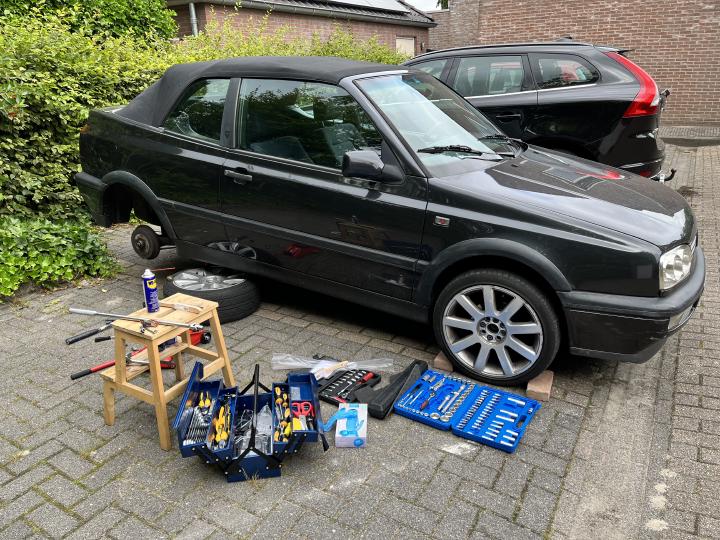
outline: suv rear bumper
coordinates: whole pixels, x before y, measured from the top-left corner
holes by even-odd
[[[570,352],[577,355],[603,359],[640,363],[648,360],[661,349],[668,337],[682,327],[691,317],[703,292],[705,279],[705,261],[702,249],[697,247],[692,274],[669,295],[657,297],[636,297],[576,291],[558,293],[563,306],[568,328]]]

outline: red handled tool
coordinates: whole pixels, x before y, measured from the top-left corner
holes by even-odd
[[[306,416],[314,416],[314,409],[312,403],[308,401],[304,401],[300,402],[292,402],[291,407],[292,411],[295,417]]]
[[[116,362],[115,360],[111,360],[92,367],[75,373],[70,376],[71,380],[74,380],[110,367],[114,366]],[[171,356],[161,360],[160,364],[162,369],[174,369],[176,366],[175,362],[171,360]],[[125,360],[132,363],[134,356],[145,350],[145,347],[140,349],[129,354]]]
[[[114,359],[75,373],[70,376],[71,380],[75,380],[115,365],[115,361]],[[205,344],[210,343],[211,335],[208,331],[202,330],[190,332],[191,344],[196,345],[201,343]],[[166,357],[160,361],[161,368],[166,369],[174,369],[176,366],[171,357]],[[127,355],[126,361],[132,361],[133,357],[146,349],[144,347]]]

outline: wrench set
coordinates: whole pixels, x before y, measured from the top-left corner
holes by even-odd
[[[431,370],[427,370],[396,402],[395,411],[399,414],[439,429],[450,430],[457,436],[485,444],[510,453],[515,451],[529,422],[540,407],[540,403],[534,400],[490,387],[482,386],[463,378]]]
[[[334,375],[321,385],[319,393],[319,397],[324,401],[337,405],[343,403],[355,401],[354,392],[361,388],[374,386],[380,382],[381,376],[377,373],[371,371],[360,369],[352,369],[339,372]]]

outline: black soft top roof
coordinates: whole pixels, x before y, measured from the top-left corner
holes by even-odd
[[[147,124],[159,126],[188,86],[199,79],[212,78],[230,78],[239,77],[281,79],[304,80],[336,84],[342,79],[349,76],[385,71],[403,69],[399,66],[350,60],[333,57],[301,56],[288,57],[259,56],[255,57],[241,57],[210,61],[181,64],[170,67],[161,78],[134,99],[116,114]]]

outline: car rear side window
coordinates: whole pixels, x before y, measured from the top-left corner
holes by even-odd
[[[537,84],[539,89],[559,88],[564,87],[595,83],[599,78],[599,73],[593,66],[576,56],[556,54],[539,55],[533,55],[534,68],[536,72]]]
[[[448,61],[447,59],[437,59],[435,60],[431,60],[424,62],[413,64],[409,67],[420,70],[433,76],[439,79]]]
[[[524,77],[522,56],[488,56],[468,57],[460,59],[453,87],[458,93],[465,97],[470,97],[507,94],[521,91]]]
[[[203,140],[218,143],[220,138],[222,119],[230,79],[207,79],[193,83],[187,90],[176,106],[165,120],[163,127],[170,131]]]
[[[375,126],[360,105],[343,89],[334,85],[310,82],[279,80],[243,79],[240,91],[240,106],[238,114],[240,148],[258,153],[335,168],[341,168],[344,152],[363,149],[380,150],[382,139]]]

